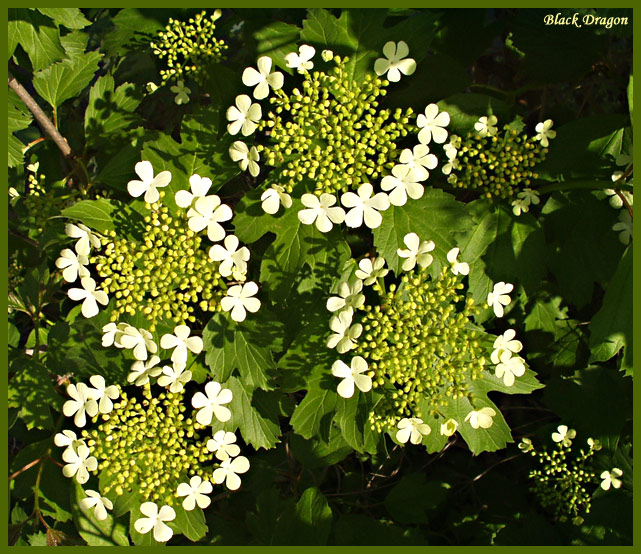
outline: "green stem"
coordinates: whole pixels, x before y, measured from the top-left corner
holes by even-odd
[[[608,181],[586,180],[572,180],[552,183],[536,189],[541,194],[557,191],[581,189],[591,189],[596,190],[613,189],[613,183]],[[632,192],[633,188],[628,185],[617,185],[618,189]]]

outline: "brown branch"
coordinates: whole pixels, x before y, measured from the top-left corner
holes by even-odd
[[[59,148],[65,158],[71,158],[73,154],[66,139],[60,133],[48,117],[29,93],[16,79],[9,71],[8,78],[8,84],[11,89],[14,90],[30,111],[43,129],[52,139]]]

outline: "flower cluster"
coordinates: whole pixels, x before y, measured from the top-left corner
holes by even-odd
[[[618,233],[619,240],[624,244],[629,244],[633,236],[633,219],[632,215],[633,199],[633,193],[617,189],[606,189],[604,191],[609,198],[609,203],[612,208],[620,210],[619,215],[619,220],[611,229]],[[631,172],[632,162],[632,158],[624,154],[620,154],[615,161],[616,165],[624,167],[624,171],[618,170],[613,173],[611,177],[614,185],[628,184],[632,184]]]
[[[216,10],[207,18],[205,10],[191,18],[186,22],[170,18],[168,23],[164,30],[159,33],[158,40],[150,44],[154,54],[160,60],[166,59],[167,68],[160,71],[161,78],[163,84],[171,80],[177,82],[182,79],[191,78],[198,82],[202,83],[207,75],[205,71],[208,64],[221,61],[228,46],[221,40],[217,40],[214,35],[215,27],[215,21],[221,17],[221,10]]]

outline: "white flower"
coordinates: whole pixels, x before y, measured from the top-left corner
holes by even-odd
[[[519,442],[518,447],[521,451],[525,453],[529,452],[533,450],[532,440],[526,437]]]
[[[452,267],[452,271],[454,274],[469,275],[469,265],[465,262],[458,262],[457,259],[459,252],[459,248],[455,247],[447,253],[447,259],[450,263]]]
[[[262,208],[267,214],[276,214],[281,203],[286,209],[291,207],[293,202],[290,195],[284,192],[284,187],[277,185],[272,185],[270,189],[268,189],[261,194]]]
[[[540,202],[539,193],[536,191],[528,187],[527,187],[517,194],[517,199],[512,202],[513,209],[513,213],[518,216],[519,216],[521,212],[528,212],[530,205],[538,205]]]
[[[602,449],[602,445],[598,439],[594,439],[590,437],[590,438],[587,439],[587,443],[591,450],[593,450],[598,451]]]
[[[136,360],[146,361],[149,353],[155,354],[157,351],[157,346],[153,340],[153,335],[148,331],[144,329],[138,329],[128,324],[121,333],[116,335],[114,344],[118,347],[128,349],[133,349],[133,354]]]
[[[363,329],[361,324],[352,325],[353,310],[347,309],[334,316],[330,320],[329,327],[334,333],[327,341],[328,348],[336,348],[339,353],[343,354],[350,350],[356,346],[355,340],[361,335]]]
[[[385,277],[389,272],[388,268],[384,268],[385,262],[384,258],[380,257],[373,260],[366,258],[362,259],[359,263],[359,268],[355,272],[355,276],[359,279],[363,280],[363,284],[367,286],[374,284],[377,280],[379,278]]]
[[[372,378],[365,374],[368,369],[368,365],[364,358],[360,356],[356,356],[352,358],[350,366],[339,360],[335,361],[332,367],[332,375],[342,379],[337,388],[337,393],[344,398],[351,398],[354,393],[354,385],[364,393],[370,391],[372,387]]]
[[[615,189],[604,189],[603,192],[610,197],[609,199],[609,203],[612,208],[619,209],[624,206],[624,202],[621,197],[622,195],[631,207],[633,204],[633,193],[626,191],[619,191],[619,195]],[[616,172],[612,176],[612,180],[615,181],[615,176],[622,175],[622,172]]]
[[[459,169],[461,163],[456,159],[457,155],[457,149],[451,142],[443,146],[448,161],[442,168],[442,173],[448,175],[453,171],[451,170]]]
[[[68,449],[77,449],[78,445],[85,444],[83,440],[79,439],[73,431],[68,430],[64,430],[60,433],[57,433],[54,438],[54,444],[59,447],[65,447]]]
[[[491,355],[491,359],[492,363],[497,364],[501,361],[501,357],[504,352],[508,352],[510,356],[514,353],[518,353],[522,350],[523,346],[521,342],[515,339],[516,333],[513,329],[508,329],[501,335],[496,338],[493,345],[493,351]]]
[[[127,189],[132,196],[137,198],[144,193],[144,202],[151,204],[157,202],[160,196],[158,188],[166,187],[172,179],[172,174],[168,171],[163,171],[154,177],[154,173],[152,165],[149,161],[140,161],[135,166],[135,171],[141,180],[132,180],[128,182]]]
[[[447,138],[448,133],[444,128],[449,124],[450,120],[449,113],[445,112],[439,113],[439,109],[437,105],[433,103],[426,106],[424,114],[417,115],[417,125],[421,130],[418,135],[418,140],[424,144],[429,144],[433,138],[435,143],[443,144]]]
[[[526,200],[521,198],[517,198],[511,203],[513,210],[514,215],[519,216],[523,213],[528,213],[530,204]]]
[[[102,332],[104,333],[102,339],[102,347],[108,347],[114,345],[120,348],[123,346],[118,342],[122,334],[129,325],[125,323],[117,323],[111,322],[102,327]]]
[[[212,184],[211,179],[195,174],[189,178],[191,192],[183,189],[176,192],[175,199],[177,205],[182,208],[187,208],[191,206],[195,199],[206,196]]]
[[[243,141],[236,141],[230,146],[229,153],[230,157],[234,162],[238,162],[242,171],[249,169],[249,174],[255,177],[260,173],[260,167],[258,163],[260,157],[258,151],[254,145],[250,149]]]
[[[56,267],[63,270],[62,273],[64,280],[68,282],[75,282],[79,275],[82,278],[91,276],[89,270],[85,267],[89,262],[87,255],[77,254],[70,249],[63,249],[60,256],[55,262]]]
[[[329,232],[333,227],[333,223],[339,224],[345,220],[345,213],[343,209],[339,207],[332,207],[336,202],[336,197],[328,193],[322,193],[319,198],[313,194],[307,193],[302,195],[301,200],[304,206],[308,208],[298,212],[298,218],[304,225],[310,225],[316,222],[316,226],[320,232],[325,233]]]
[[[162,375],[158,376],[157,385],[165,387],[169,387],[169,391],[173,393],[177,393],[183,390],[185,384],[191,380],[192,376],[191,371],[185,369],[186,365],[174,363],[173,366],[164,366],[162,369]]]
[[[552,130],[553,122],[551,119],[548,119],[544,122],[540,122],[535,126],[535,130],[537,133],[534,138],[539,141],[543,147],[549,147],[549,139],[552,139],[556,137],[556,131]]]
[[[216,195],[197,198],[192,206],[187,213],[189,229],[196,233],[201,231],[206,228],[209,239],[213,242],[221,241],[225,236],[225,230],[219,223],[232,219],[233,214],[231,208],[227,205],[221,203],[220,198]]]
[[[222,389],[221,384],[215,381],[210,381],[205,386],[205,395],[201,392],[195,393],[192,399],[192,406],[197,409],[196,418],[197,422],[203,425],[209,425],[214,415],[220,422],[227,422],[231,417],[231,413],[229,409],[222,405],[231,402],[233,397],[231,389]]]
[[[166,334],[161,337],[160,347],[167,350],[174,348],[171,358],[172,362],[182,365],[186,364],[188,356],[188,350],[197,355],[203,350],[203,343],[202,338],[195,336],[190,336],[190,328],[186,325],[179,325],[174,328],[174,335],[170,334]]]
[[[79,506],[85,510],[89,510],[90,508],[95,507],[94,514],[97,520],[101,521],[106,519],[108,515],[107,510],[113,509],[113,504],[109,499],[100,495],[100,493],[92,490],[85,490],[86,497],[79,501]]]
[[[554,442],[561,443],[563,447],[569,448],[572,443],[572,439],[576,438],[576,432],[574,429],[570,429],[565,425],[561,425],[557,427],[557,432],[552,433],[551,437]]]
[[[603,481],[600,485],[603,490],[609,490],[611,486],[616,489],[621,488],[622,482],[619,478],[623,475],[623,471],[621,469],[614,467],[609,473],[607,470],[601,473],[600,477]]]
[[[206,446],[210,452],[214,452],[216,457],[221,461],[226,459],[235,457],[240,454],[240,447],[236,444],[236,435],[232,432],[220,430],[214,434],[212,438],[207,441]]]
[[[334,56],[334,54],[332,50],[326,49],[321,52],[321,57],[323,61],[328,62],[332,60]]]
[[[365,301],[365,296],[361,293],[363,286],[363,282],[358,280],[351,285],[347,282],[343,282],[339,284],[338,291],[339,296],[330,297],[327,302],[326,307],[331,313],[345,308],[351,308],[356,309],[362,306]]]
[[[88,256],[91,251],[91,247],[98,248],[102,246],[98,235],[92,232],[92,230],[86,226],[82,224],[75,225],[68,222],[65,226],[65,232],[69,237],[78,239],[75,245],[75,250],[79,255]]]
[[[189,102],[189,95],[192,90],[185,86],[184,81],[178,80],[176,85],[170,87],[170,91],[176,94],[174,101],[177,105],[185,104]]]
[[[86,423],[86,414],[93,418],[98,412],[98,405],[90,389],[83,383],[78,383],[77,385],[71,384],[67,385],[66,393],[72,398],[63,404],[62,411],[66,417],[70,417],[75,414],[74,418],[74,422],[77,427],[83,427]]]
[[[162,372],[162,368],[156,367],[160,360],[159,356],[153,355],[146,362],[140,361],[134,362],[131,367],[131,372],[127,375],[127,380],[129,383],[133,383],[137,386],[142,386],[150,382],[150,377],[158,377]]]
[[[612,228],[615,232],[619,232],[619,239],[621,243],[625,244],[629,244],[632,238],[633,234],[633,223],[632,218],[627,210],[622,210],[619,215],[619,222],[615,223]]]
[[[474,410],[468,413],[469,414],[465,417],[465,421],[469,421],[471,426],[475,429],[481,428],[486,429],[491,427],[493,423],[493,418],[496,414],[495,410],[489,407],[485,407],[478,410]]]
[[[416,233],[407,233],[404,238],[404,242],[408,249],[397,249],[398,256],[402,258],[407,258],[402,265],[403,271],[409,271],[413,269],[417,263],[420,267],[424,268],[430,265],[434,258],[428,253],[434,250],[435,246],[434,240],[420,242],[420,239]]]
[[[497,120],[496,116],[493,115],[489,116],[484,116],[480,117],[478,121],[474,124],[474,128],[478,133],[480,137],[494,136],[497,134],[498,130],[496,126]]]
[[[243,272],[247,272],[247,263],[250,258],[250,253],[247,247],[238,248],[239,244],[238,238],[234,235],[228,235],[224,240],[224,247],[219,244],[212,246],[209,251],[209,257],[211,260],[221,262],[218,270],[222,277],[226,277],[230,276],[235,268]]]
[[[450,418],[440,425],[440,434],[444,436],[451,436],[457,431],[459,423],[454,419]]]
[[[200,476],[196,475],[191,478],[189,483],[180,483],[177,488],[176,494],[179,496],[183,496],[187,497],[183,501],[183,507],[186,511],[190,511],[194,509],[197,504],[199,508],[203,509],[207,508],[211,503],[211,499],[206,495],[211,493],[213,490],[212,484],[208,481],[204,481]]]
[[[416,168],[411,168],[406,165],[395,165],[391,170],[392,175],[388,175],[383,178],[381,182],[381,188],[385,191],[391,191],[389,194],[389,199],[392,205],[397,206],[402,206],[406,204],[408,196],[415,200],[421,198],[424,192],[424,188],[420,183],[422,174],[420,170]]]
[[[517,356],[512,357],[511,352],[504,350],[499,359],[500,361],[495,369],[495,374],[499,379],[502,378],[505,386],[512,386],[515,381],[515,377],[523,376],[525,372],[525,362],[521,357]]]
[[[315,54],[315,48],[308,45],[300,45],[298,53],[292,52],[285,56],[286,66],[292,68],[297,69],[298,73],[302,74],[312,69],[314,65],[311,60]]]
[[[248,459],[242,455],[233,459],[229,458],[221,462],[221,466],[214,471],[212,476],[215,483],[219,484],[224,482],[229,490],[237,490],[241,484],[241,480],[237,474],[242,474],[249,470],[250,465]]]
[[[246,310],[252,313],[259,311],[261,303],[259,299],[253,297],[258,291],[258,287],[255,283],[250,281],[241,285],[233,285],[227,291],[227,295],[221,299],[221,306],[224,311],[231,311],[231,317],[234,321],[239,322],[243,321],[246,317]]]
[[[402,151],[399,158],[400,163],[405,165],[412,169],[416,169],[421,174],[420,181],[426,180],[429,176],[429,172],[428,169],[433,169],[438,165],[438,160],[435,155],[430,153],[429,147],[425,144],[418,144],[412,149],[407,148]]]
[[[258,70],[248,66],[244,71],[242,77],[243,84],[250,87],[255,87],[253,94],[254,98],[258,100],[268,98],[270,85],[275,90],[282,88],[284,82],[284,78],[283,74],[277,71],[271,73],[272,63],[272,59],[267,56],[261,56],[257,61]]]
[[[69,289],[68,294],[69,298],[75,301],[83,300],[81,311],[83,316],[86,318],[91,318],[99,313],[98,303],[104,305],[108,305],[108,296],[103,290],[96,290],[96,282],[90,277],[83,277],[81,280],[82,289],[78,288]]]
[[[378,228],[382,222],[382,217],[379,211],[383,211],[389,209],[390,201],[388,195],[382,192],[374,195],[372,185],[368,183],[363,183],[358,189],[357,194],[350,192],[345,193],[341,198],[341,203],[347,208],[353,208],[345,215],[345,222],[348,227],[356,228],[361,226],[364,220],[366,226],[371,229]]]
[[[89,394],[97,401],[99,401],[98,407],[98,411],[103,414],[110,413],[113,409],[113,405],[112,400],[116,399],[121,395],[117,385],[112,385],[107,387],[104,378],[99,375],[95,375],[89,378],[89,382],[93,385],[94,389],[89,389]]]
[[[380,76],[387,73],[387,79],[392,82],[398,82],[401,78],[401,73],[405,75],[412,75],[416,69],[416,63],[414,59],[410,58],[405,58],[409,52],[408,46],[403,40],[395,44],[392,40],[384,44],[383,51],[385,58],[378,58],[375,63],[374,68],[376,74]]]
[[[226,117],[229,122],[227,128],[230,135],[236,135],[240,131],[243,136],[249,136],[255,131],[262,116],[262,110],[260,104],[256,103],[252,103],[251,98],[247,95],[243,94],[236,97],[235,105],[228,108],[226,113]]]
[[[157,505],[152,502],[145,502],[140,507],[141,513],[148,517],[137,519],[134,523],[134,527],[137,532],[141,534],[145,534],[149,532],[153,529],[153,537],[158,542],[167,542],[173,535],[173,530],[163,522],[175,520],[176,516],[174,509],[168,505],[165,505],[159,510]]]
[[[96,458],[90,455],[90,449],[84,443],[77,446],[77,449],[71,448],[67,448],[62,455],[62,460],[68,464],[63,467],[63,475],[68,478],[75,476],[78,483],[83,484],[87,482],[89,478],[89,471],[95,471],[99,465]]]
[[[496,317],[502,317],[504,314],[504,306],[506,306],[512,301],[508,294],[513,290],[513,286],[511,283],[499,282],[494,285],[493,290],[488,294],[487,303],[489,306],[493,308]]]
[[[406,443],[409,441],[413,444],[420,444],[425,436],[429,435],[431,431],[429,425],[425,424],[421,418],[403,418],[398,423],[397,427],[399,429],[396,434],[396,439],[401,443]]]

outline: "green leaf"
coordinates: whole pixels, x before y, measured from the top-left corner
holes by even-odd
[[[66,217],[73,219],[78,220],[92,229],[102,233],[114,229],[114,222],[112,218],[112,214],[116,208],[109,200],[102,199],[96,200],[83,200],[63,210],[61,214]]]
[[[36,90],[52,107],[57,108],[65,101],[79,94],[91,81],[98,68],[98,63],[104,55],[98,52],[90,52],[52,65],[46,69],[40,71],[34,75],[33,84]]]
[[[629,81],[627,89],[627,95],[629,110],[631,126],[633,123],[633,75],[631,72],[629,79]]]
[[[70,29],[81,29],[91,24],[83,15],[81,11],[77,8],[37,8],[40,13],[53,19],[56,24],[65,26]]]
[[[448,112],[450,116],[450,123],[448,127],[449,134],[457,134],[464,137],[467,133],[473,129],[474,125],[481,116],[494,115],[498,118],[499,125],[502,125],[508,122],[510,113],[508,106],[505,102],[494,97],[488,95],[476,93],[456,93],[438,102],[439,110]]]
[[[73,31],[60,38],[61,43],[64,48],[68,58],[74,58],[83,54],[86,50],[89,38],[89,34],[81,31]]]
[[[12,98],[10,94],[8,104],[8,167],[15,167],[23,163],[24,156],[23,151],[24,145],[13,133],[20,130],[26,129],[30,124],[32,120],[32,116],[27,110],[23,103],[15,96]]]
[[[59,30],[52,20],[29,8],[8,8],[8,55],[12,55],[17,44],[21,45],[29,56],[34,72],[48,67],[55,62],[64,58],[65,53],[60,41]]]
[[[79,502],[86,497],[84,490],[74,479],[74,485],[72,491],[72,511],[74,523],[79,534],[90,546],[129,546],[129,541],[127,533],[127,528],[123,523],[119,522],[108,512],[106,520],[99,520],[95,517],[94,508],[87,509],[83,508]]]
[[[307,440],[296,434],[290,435],[290,445],[293,456],[306,468],[315,468],[331,466],[341,461],[354,451],[343,437],[341,431],[338,427],[334,426],[330,430],[329,440],[325,441],[321,439],[313,439]]]
[[[332,521],[332,512],[324,495],[316,487],[310,487],[305,490],[293,510],[285,517],[280,517],[275,531],[274,544],[303,546],[304,545],[326,545],[328,540]]]
[[[298,50],[297,44],[300,32],[300,28],[295,25],[279,21],[270,23],[254,33],[252,37],[257,41],[256,54],[260,56],[267,55],[273,59],[275,64],[286,70],[291,71],[292,70],[286,67],[285,56],[289,53]]]
[[[524,321],[525,325],[525,331],[540,330],[554,333],[557,329],[559,320],[564,320],[567,316],[567,308],[561,309],[561,304],[562,300],[559,296],[547,299],[537,300],[530,310]]]
[[[438,481],[427,481],[424,473],[411,473],[402,477],[398,484],[389,492],[385,499],[385,507],[396,521],[407,524],[428,523],[428,517],[426,512],[434,508],[444,501],[449,488],[449,484]]]
[[[304,398],[294,411],[291,418],[290,422],[295,432],[305,438],[310,438],[318,433],[321,427],[321,423],[326,415],[332,413],[336,404],[338,395],[334,390],[311,385]]]
[[[203,511],[199,508],[189,511],[185,510],[180,504],[173,507],[176,513],[176,518],[168,524],[174,529],[175,533],[181,533],[191,541],[194,542],[198,541],[206,535],[208,528]]]

